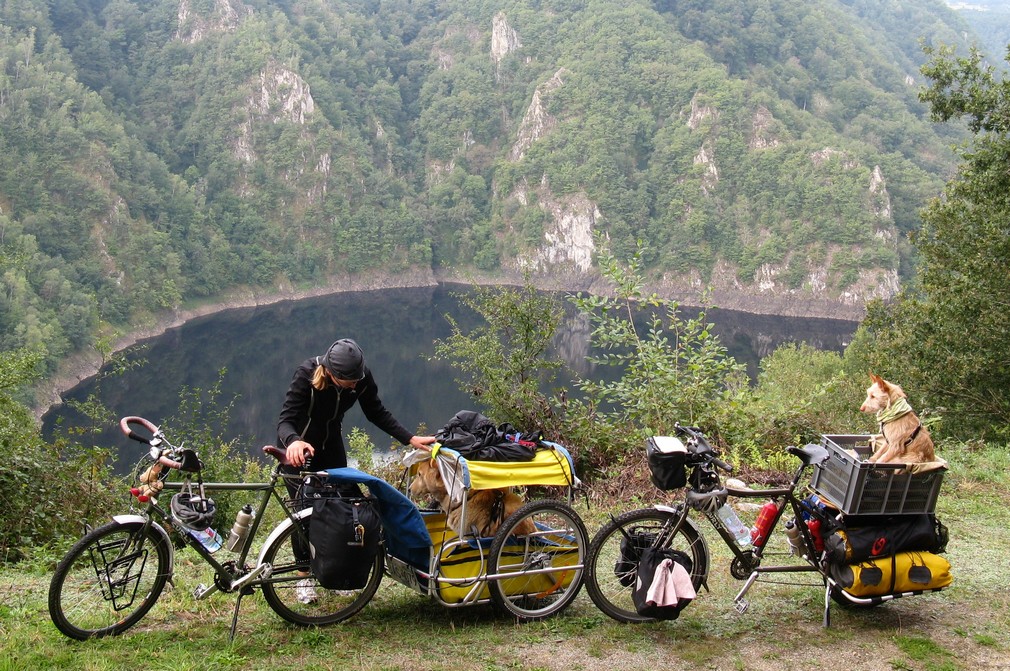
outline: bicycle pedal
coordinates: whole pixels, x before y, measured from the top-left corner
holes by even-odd
[[[193,590],[193,597],[198,600],[204,599],[211,594],[217,591],[218,587],[214,585],[209,586],[205,584],[201,583]]]
[[[744,614],[749,608],[749,601],[745,599],[738,599],[735,603],[735,609],[738,614]]]

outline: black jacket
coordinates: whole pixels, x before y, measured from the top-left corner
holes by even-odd
[[[312,389],[311,378],[317,366],[316,358],[310,358],[303,362],[295,372],[280,413],[278,425],[278,447],[285,448],[304,433],[303,439],[314,447],[316,453],[307,465],[311,470],[346,467],[347,463],[346,449],[343,440],[341,422],[347,410],[357,402],[368,420],[403,444],[408,444],[413,434],[400,424],[384,406],[378,395],[378,388],[370,371],[365,367],[365,377],[352,389],[343,389],[331,386],[321,391]]]

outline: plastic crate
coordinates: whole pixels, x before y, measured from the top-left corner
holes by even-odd
[[[847,515],[882,514],[917,514],[934,512],[944,472],[940,469],[914,475],[903,473],[904,464],[874,464],[862,460],[871,453],[868,435],[823,435],[821,443],[828,451],[830,457],[815,468],[811,485],[815,492]]]

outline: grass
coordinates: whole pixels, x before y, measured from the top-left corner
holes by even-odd
[[[217,594],[201,602],[190,597],[193,587],[212,578],[184,552],[177,554],[178,577],[146,619],[121,637],[84,642],[66,640],[50,623],[46,603],[48,583],[56,558],[38,550],[29,562],[0,568],[0,671],[46,668],[98,671],[117,669],[317,669],[475,671],[574,671],[618,668],[833,669],[841,668],[922,671],[1006,669],[1010,652],[1010,547],[1008,470],[988,471],[1007,464],[1004,450],[974,446],[972,452],[948,457],[952,464],[937,508],[950,533],[947,557],[953,566],[955,584],[942,593],[895,601],[876,608],[851,610],[832,605],[832,627],[822,629],[823,592],[819,587],[759,583],[749,592],[750,609],[740,616],[731,603],[741,584],[729,576],[727,554],[709,528],[704,529],[714,556],[709,592],[703,592],[677,621],[640,626],[622,625],[602,615],[583,592],[566,613],[543,622],[519,625],[487,606],[444,608],[386,578],[374,601],[350,621],[328,628],[306,629],[288,625],[272,612],[258,593],[243,599],[236,641],[227,642],[235,597]],[[599,527],[606,513],[605,506],[578,507],[592,533]]]

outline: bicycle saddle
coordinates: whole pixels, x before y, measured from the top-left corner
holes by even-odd
[[[807,466],[818,464],[826,460],[829,455],[828,451],[822,446],[815,444],[807,444],[802,447],[790,446],[786,448],[787,452],[796,456]]]

